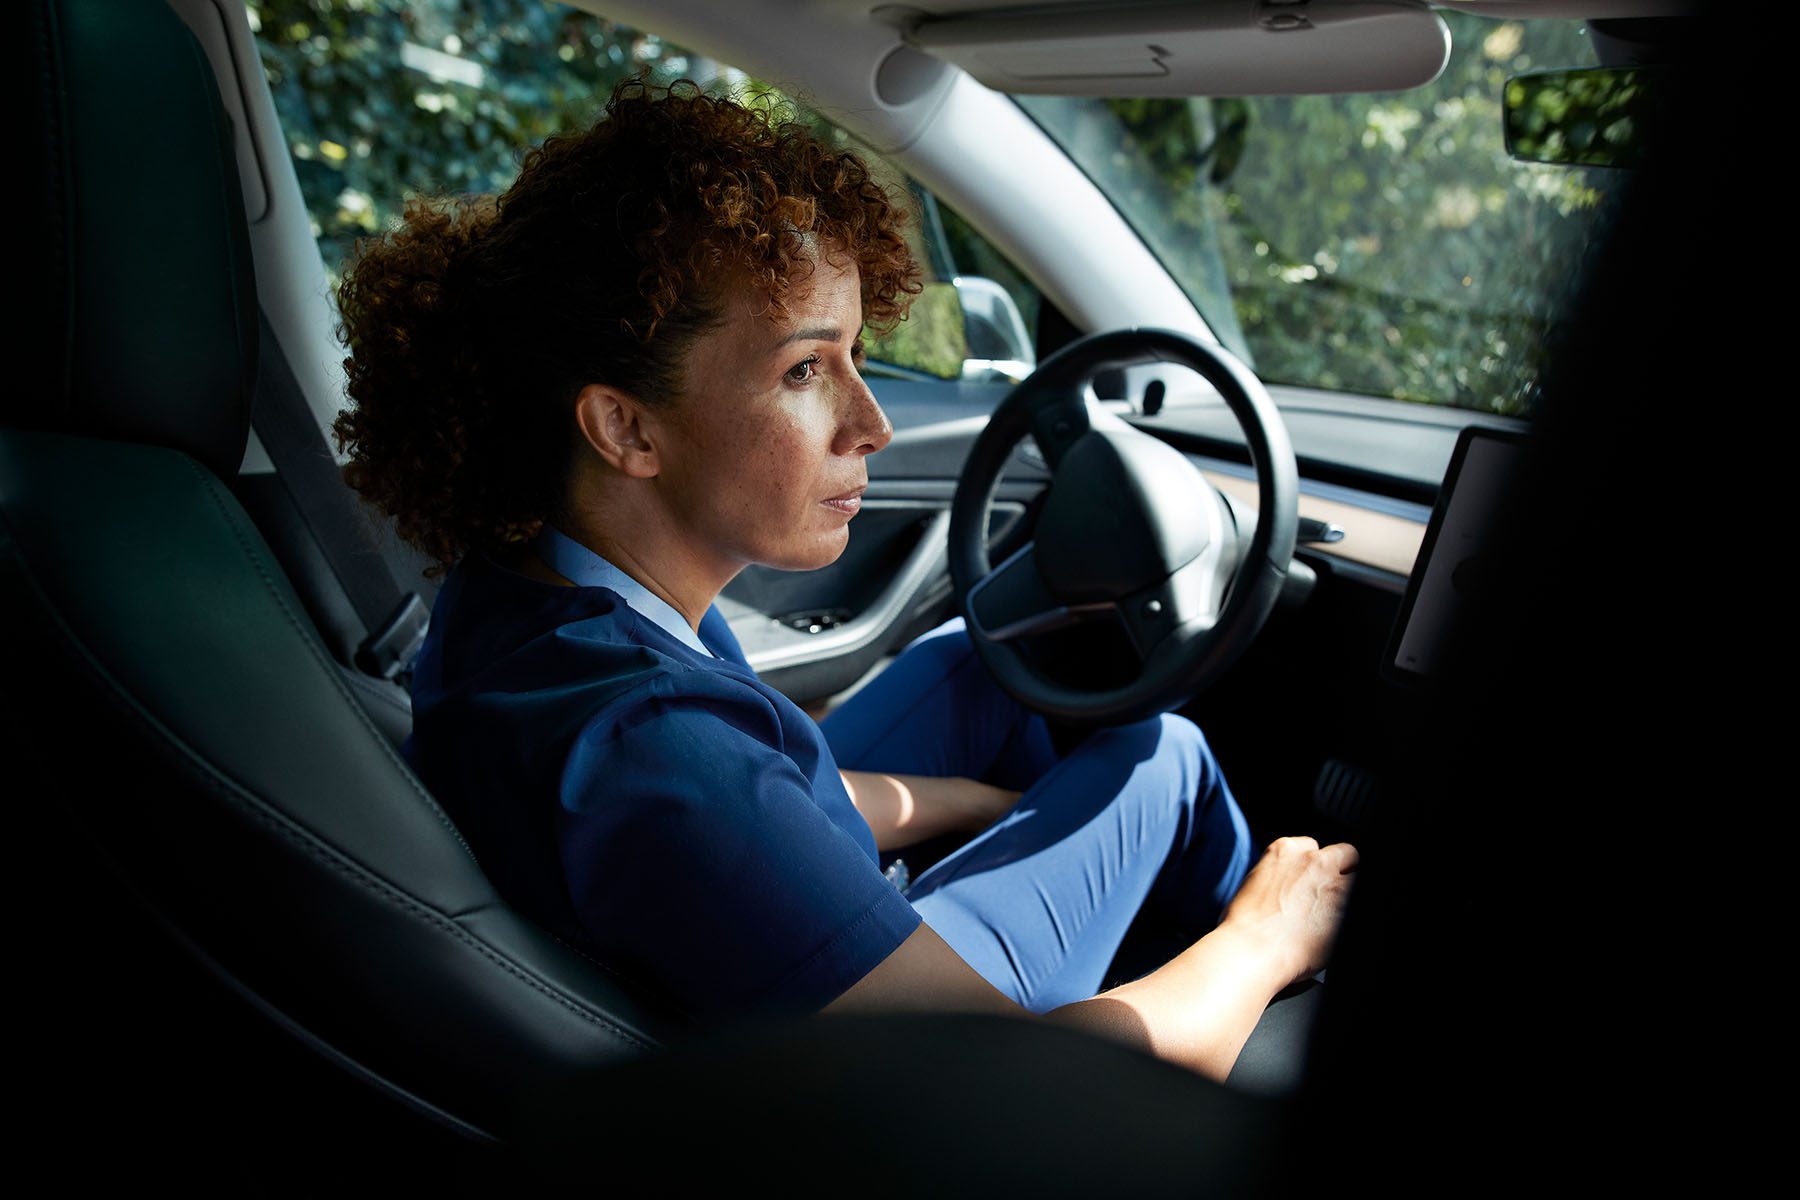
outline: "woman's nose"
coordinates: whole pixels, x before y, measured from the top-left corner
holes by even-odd
[[[858,377],[852,386],[853,392],[843,426],[844,452],[866,455],[878,451],[887,445],[892,438],[893,428],[869,387]]]

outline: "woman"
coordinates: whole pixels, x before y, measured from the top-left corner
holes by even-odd
[[[897,207],[854,155],[827,147],[801,127],[715,97],[623,83],[594,127],[531,150],[513,187],[497,200],[413,202],[399,231],[360,246],[340,291],[352,405],[336,426],[352,485],[395,517],[400,532],[449,569],[415,673],[415,731],[406,752],[512,904],[696,1021],[785,1012],[916,1009],[1035,1013],[1112,1035],[1222,1079],[1272,994],[1323,964],[1356,852],[1284,838],[1250,871],[1245,823],[1198,729],[1175,715],[1101,732],[1059,756],[1041,720],[1010,702],[973,660],[959,621],[932,631],[820,726],[751,672],[713,599],[746,564],[812,570],[838,558],[889,423],[858,372],[863,326],[891,327],[920,288]],[[1153,974],[1095,996],[1127,925],[1146,903],[1199,939]],[[879,870],[879,854],[952,830],[977,835],[902,893]]]

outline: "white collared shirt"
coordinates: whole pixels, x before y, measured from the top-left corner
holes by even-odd
[[[539,553],[552,568],[578,586],[609,588],[619,595],[630,608],[700,654],[716,658],[699,638],[696,632],[675,608],[601,555],[564,534],[546,522],[534,544]]]

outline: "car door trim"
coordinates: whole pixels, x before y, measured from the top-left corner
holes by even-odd
[[[767,648],[746,655],[751,667],[760,674],[862,651],[898,624],[912,601],[946,570],[950,515],[948,506],[937,510],[926,525],[917,543],[888,586],[864,611],[842,625],[814,634],[795,633],[793,643]],[[864,507],[916,507],[915,503],[897,500],[885,501],[864,499]]]

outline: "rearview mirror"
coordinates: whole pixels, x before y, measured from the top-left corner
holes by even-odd
[[[1505,140],[1508,153],[1523,161],[1568,165],[1615,167],[1637,166],[1642,159],[1644,136],[1657,96],[1654,72],[1643,68],[1592,68],[1529,73],[1509,79],[1504,90]]]

